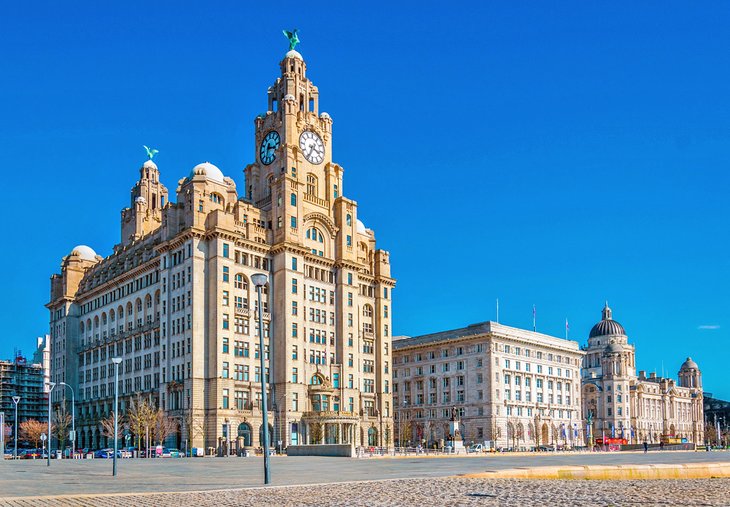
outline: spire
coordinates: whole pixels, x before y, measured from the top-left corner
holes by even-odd
[[[612,311],[610,307],[608,306],[608,302],[606,299],[605,305],[602,311],[602,319],[605,320],[612,320]]]

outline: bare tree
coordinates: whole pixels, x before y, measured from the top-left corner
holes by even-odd
[[[143,435],[145,438],[145,449],[149,451],[149,433],[155,422],[157,413],[149,401],[139,396],[132,402],[131,407],[127,412],[127,418],[129,422],[130,431],[137,437],[137,448],[141,448],[141,442]]]
[[[320,442],[322,437],[322,424],[315,422],[309,425],[309,432],[310,442],[314,444]]]
[[[185,434],[189,441],[191,446],[197,436],[204,436],[204,424],[202,418],[198,418],[194,417],[193,410],[189,409],[185,414],[183,421],[185,429]]]
[[[177,422],[172,418],[166,415],[162,409],[159,409],[154,416],[154,421],[152,425],[154,440],[157,441],[158,445],[163,445],[166,438],[177,431]]]
[[[115,416],[115,412],[111,412],[108,416],[100,421],[100,423],[102,426],[102,434],[108,438],[114,439]],[[123,417],[120,417],[117,426],[118,426],[117,437],[121,441],[123,434]]]
[[[19,428],[19,432],[22,437],[23,438],[34,443],[34,448],[38,448],[38,443],[41,439],[41,435],[47,430],[47,424],[34,419],[30,419],[20,423]]]
[[[65,448],[65,444],[68,434],[68,430],[71,425],[72,419],[66,408],[65,403],[63,403],[57,407],[55,413],[55,423],[52,428],[53,434],[57,439],[59,443],[59,449]]]

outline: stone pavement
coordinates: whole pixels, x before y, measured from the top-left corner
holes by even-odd
[[[730,462],[730,452],[710,452],[598,453],[573,454],[547,453],[519,456],[507,454],[462,457],[379,459],[360,459],[309,457],[276,457],[272,459],[273,486],[302,486],[285,488],[246,489],[262,485],[262,458],[209,458],[185,459],[119,460],[119,476],[111,477],[111,460],[82,460],[54,461],[47,468],[45,461],[6,461],[0,463],[0,505],[53,505],[52,500],[28,497],[48,496],[57,497],[55,505],[181,505],[237,505],[239,501],[287,506],[287,498],[291,497],[290,505],[306,505],[313,498],[311,505],[396,505],[398,492],[416,496],[403,497],[406,504],[440,505],[445,501],[443,496],[447,490],[457,504],[469,505],[478,497],[482,503],[494,496],[468,496],[492,484],[507,484],[515,499],[533,495],[545,499],[538,490],[552,496],[562,488],[579,500],[597,488],[605,488],[608,501],[596,505],[617,504],[615,497],[630,481],[620,481],[614,484],[595,481],[523,481],[507,479],[466,479],[453,476],[522,467],[588,465],[669,464]],[[681,481],[672,486],[672,481],[638,481],[637,488],[662,489],[679,503],[688,503],[688,499],[676,495],[686,494],[694,498],[708,498],[706,505],[730,505],[730,492],[727,479]],[[719,488],[724,493],[716,500],[712,492],[703,492],[705,487]],[[340,484],[335,483],[384,479],[404,479],[395,481]],[[103,496],[117,493],[124,496]],[[665,501],[665,506],[677,503]],[[584,483],[594,485],[587,489]]]
[[[517,505],[521,507],[540,506],[676,506],[727,506],[730,500],[730,479],[630,481],[588,481],[432,478],[331,484],[312,486],[298,486],[178,493],[69,497],[34,499],[0,499],[0,505],[11,507],[28,507],[37,505],[120,507],[141,506],[160,507],[175,506],[216,507],[239,506],[366,506],[370,507],[402,505],[425,506],[494,506]]]

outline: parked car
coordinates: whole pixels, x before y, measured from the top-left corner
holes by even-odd
[[[474,444],[467,448],[467,452],[470,453],[478,453],[485,452],[485,447],[481,444]]]
[[[114,450],[111,448],[105,448],[107,449],[102,449],[95,452],[94,453],[94,458],[108,459],[113,457]]]
[[[176,448],[163,448],[161,454],[159,454],[159,457],[166,458],[177,458],[181,457],[181,452]]]

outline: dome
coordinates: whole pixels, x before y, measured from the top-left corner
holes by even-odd
[[[326,112],[322,112],[320,116],[323,119],[331,119],[331,116]]]
[[[135,203],[140,203],[144,204],[146,203],[146,199],[142,196],[137,196],[139,197],[135,198]]]
[[[158,169],[157,165],[151,160],[148,160],[144,162],[143,167],[144,168]]]
[[[300,53],[295,50],[292,49],[286,53],[285,58],[296,58],[300,60],[304,60],[303,59]]]
[[[364,234],[366,234],[366,228],[364,224],[360,219],[356,220],[356,229],[357,233]]]
[[[622,325],[616,321],[612,319],[612,312],[607,302],[602,312],[603,317],[601,321],[594,325],[589,334],[589,338],[612,335],[626,335],[625,331]]]
[[[214,165],[208,162],[204,162],[194,167],[189,176],[191,179],[197,175],[204,175],[207,179],[215,181],[219,183],[224,183],[224,176],[220,169]]]
[[[76,255],[80,257],[85,260],[96,260],[97,253],[93,249],[88,246],[84,245],[78,245],[72,249],[71,255]]]
[[[697,363],[692,360],[689,356],[684,363],[681,366],[680,370],[691,369],[699,369]]]

